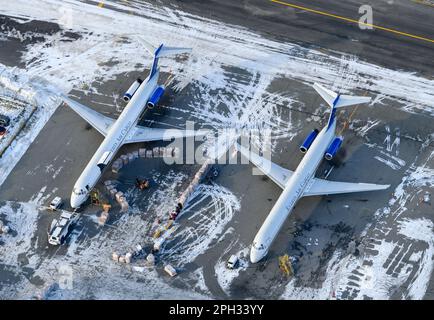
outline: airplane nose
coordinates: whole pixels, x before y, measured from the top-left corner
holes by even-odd
[[[75,209],[79,208],[82,203],[81,199],[77,196],[73,194],[71,195],[70,204],[73,209]]]
[[[256,249],[252,247],[250,253],[250,259],[251,263],[256,263],[260,261],[263,257],[263,254]]]

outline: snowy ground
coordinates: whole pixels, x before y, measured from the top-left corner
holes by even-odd
[[[13,138],[18,132],[20,128],[21,121],[25,121],[29,113],[25,114],[26,111],[31,112],[31,107],[26,105],[18,104],[13,100],[6,97],[0,97],[0,115],[8,116],[11,121],[10,125],[7,127],[7,131],[0,141],[0,155],[4,151],[13,139]]]
[[[433,246],[434,242],[433,223],[430,219],[417,217],[416,210],[423,211],[427,210],[431,211],[431,207],[422,202],[422,195],[427,191],[432,192],[433,182],[432,169],[427,169],[428,162],[432,167],[434,152],[417,167],[413,166],[409,171],[409,176],[404,177],[402,183],[395,189],[394,196],[386,207],[378,209],[376,213],[376,225],[369,225],[363,233],[367,233],[366,242],[366,252],[362,255],[355,257],[341,251],[336,251],[329,262],[323,286],[319,289],[312,289],[304,290],[293,285],[295,281],[289,283],[283,298],[300,299],[325,299],[334,297],[341,298],[360,298],[387,299],[392,297],[398,299],[422,299],[426,292],[433,268]],[[392,225],[384,220],[386,216],[394,221]],[[390,239],[397,235],[397,240]]]
[[[273,90],[275,82],[294,81],[303,84],[322,83],[342,93],[367,93],[374,98],[371,106],[397,105],[404,115],[434,116],[434,81],[409,73],[382,68],[338,52],[327,54],[292,44],[271,41],[241,27],[227,25],[178,11],[131,1],[127,4],[107,2],[104,8],[72,0],[66,2],[59,8],[57,1],[39,1],[36,7],[31,0],[2,3],[0,14],[14,17],[15,21],[25,24],[34,19],[60,24],[60,31],[49,34],[22,33],[14,29],[2,34],[1,39],[38,37],[22,54],[23,69],[1,66],[0,84],[10,90],[20,88],[21,97],[35,102],[39,107],[28,130],[22,133],[0,160],[0,186],[60,104],[58,93],[76,89],[87,95],[103,95],[98,90],[104,83],[133,70],[142,70],[151,63],[151,58],[131,33],[144,34],[147,41],[157,44],[163,39],[166,44],[193,47],[193,55],[186,61],[162,59],[162,70],[175,75],[174,90],[181,91],[193,85],[196,97],[186,105],[168,106],[184,118],[192,117],[203,125],[217,130],[226,128],[257,129],[272,128],[274,133],[273,152],[278,153],[283,142],[291,141],[303,127],[306,120],[281,107],[303,109],[305,98],[287,86]],[[349,127],[375,154],[377,165],[402,175],[402,182],[397,185],[388,203],[373,210],[375,220],[363,230],[367,251],[356,258],[337,248],[326,264],[326,276],[319,288],[304,287],[296,278],[288,283],[281,297],[287,299],[340,297],[345,298],[424,298],[430,279],[433,266],[433,222],[424,213],[426,209],[420,199],[424,191],[433,192],[433,156],[430,135],[409,137],[423,143],[417,156],[401,155],[399,133],[385,125],[381,119],[355,119]],[[10,224],[15,233],[1,238],[4,243],[0,248],[1,262],[14,275],[22,267],[34,270],[29,278],[0,289],[0,296],[10,298],[29,298],[58,281],[58,267],[62,264],[74,266],[74,290],[49,289],[46,298],[181,298],[212,297],[204,270],[199,266],[183,278],[170,280],[160,272],[149,270],[139,272],[110,262],[112,250],[125,250],[150,237],[142,230],[150,230],[155,217],[169,210],[188,178],[186,174],[173,172],[165,177],[153,176],[160,185],[147,200],[148,205],[144,208],[137,206],[116,221],[114,227],[97,231],[93,237],[87,237],[85,224],[95,222],[89,217],[74,235],[66,252],[48,257],[38,251],[37,224],[43,213],[37,208],[54,193],[38,189],[32,201],[20,203],[5,202],[0,209],[0,216]],[[237,214],[243,214],[241,199],[228,188],[218,184],[202,185],[187,209],[185,224],[162,250],[162,259],[186,269],[222,239],[238,232],[227,227]],[[241,269],[229,272],[223,266],[228,253],[247,253],[248,242],[236,237],[215,261],[213,271],[222,290],[230,296],[232,282],[248,269],[248,263],[242,264]],[[386,139],[383,144],[370,142],[369,135],[375,127],[386,131]],[[306,121],[319,121],[324,108],[318,106]],[[114,106],[118,105],[119,95],[114,93],[110,98]],[[137,195],[131,192],[128,200],[134,202]],[[78,36],[74,37],[66,35],[67,30]],[[317,246],[315,238],[310,243]]]
[[[5,66],[0,66],[0,84],[1,88],[0,93],[5,95],[28,103],[22,115],[12,113],[10,130],[15,129],[20,124],[15,122],[21,116],[23,121],[27,121],[32,112],[34,105],[37,108],[23,130],[19,134],[15,140],[4,152],[0,160],[1,169],[0,174],[0,185],[2,184],[16,164],[24,154],[28,147],[33,141],[59,104],[60,102],[52,86],[43,80],[30,79],[22,70],[10,69]]]

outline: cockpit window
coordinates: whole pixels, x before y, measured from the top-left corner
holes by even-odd
[[[265,248],[266,247],[262,244],[258,244],[257,242],[254,242],[253,245],[254,248],[258,250],[264,250]]]
[[[78,196],[83,195],[87,194],[86,193],[83,189],[74,188],[73,191],[74,194]]]

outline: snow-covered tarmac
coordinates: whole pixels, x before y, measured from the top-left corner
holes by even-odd
[[[361,61],[358,57],[337,52],[324,53],[293,44],[268,39],[242,27],[217,22],[177,10],[133,2],[129,4],[107,2],[104,8],[72,0],[59,7],[57,1],[18,1],[2,3],[0,13],[23,25],[25,31],[4,27],[1,39],[6,46],[8,37],[30,40],[21,57],[22,69],[0,65],[0,84],[7,90],[15,91],[19,87],[23,98],[35,100],[39,107],[29,128],[0,160],[0,202],[0,218],[8,221],[15,232],[0,238],[0,268],[1,296],[7,298],[30,298],[45,291],[47,298],[125,298],[266,297],[292,299],[307,298],[407,298],[422,299],[427,293],[433,267],[434,246],[430,205],[420,201],[421,194],[433,191],[433,127],[429,125],[434,114],[434,81],[409,72],[396,71]],[[238,127],[261,130],[271,127],[275,135],[272,146],[273,157],[292,170],[301,157],[290,155],[311,126],[322,119],[325,109],[308,85],[317,81],[343,93],[363,92],[374,98],[369,108],[359,109],[345,134],[348,142],[345,166],[335,169],[332,180],[375,182],[379,179],[388,180],[394,187],[389,193],[374,196],[366,195],[368,203],[357,202],[356,197],[339,197],[330,205],[318,199],[301,203],[278,240],[274,255],[263,269],[244,263],[237,272],[228,272],[221,266],[229,255],[246,251],[255,232],[255,226],[263,220],[267,212],[279,193],[272,185],[250,175],[251,170],[245,166],[225,166],[215,184],[201,186],[191,204],[177,234],[160,255],[183,270],[177,279],[169,280],[162,273],[149,270],[138,272],[110,261],[111,251],[130,247],[147,238],[145,234],[157,216],[166,214],[195,169],[178,170],[174,167],[163,173],[149,168],[149,173],[158,186],[143,197],[130,190],[129,201],[137,203],[128,214],[118,217],[112,227],[95,231],[93,218],[86,216],[67,249],[46,253],[43,233],[48,215],[38,208],[59,192],[62,175],[73,179],[75,175],[54,160],[40,168],[36,162],[25,169],[18,163],[22,157],[27,163],[26,152],[55,113],[60,103],[57,94],[75,89],[80,97],[98,105],[99,111],[117,115],[121,91],[128,86],[126,73],[147,69],[152,59],[136,39],[136,34],[144,35],[148,42],[193,47],[193,55],[185,61],[162,59],[162,71],[175,75],[174,87],[176,100],[166,104],[170,117],[157,117],[163,124],[180,126],[186,118],[195,120],[202,126],[215,129]],[[38,176],[42,170],[49,179],[50,187],[43,184],[20,199],[11,199],[12,190],[20,190],[20,186],[8,185],[8,181],[16,181],[21,174],[28,177]],[[277,257],[287,252],[294,255],[305,254],[296,277],[289,281],[278,278]],[[45,289],[58,281],[58,266],[74,266],[74,289]],[[341,222],[346,224],[350,233],[364,244],[365,252],[358,256],[347,253],[348,236],[332,230]],[[60,31],[49,34],[32,31],[30,20],[39,20],[60,25]],[[300,212],[309,212],[311,226],[305,229]],[[16,166],[25,173],[13,173]],[[299,243],[302,249],[295,247],[291,243]],[[363,161],[372,168],[365,170]],[[293,231],[302,223],[295,236]]]

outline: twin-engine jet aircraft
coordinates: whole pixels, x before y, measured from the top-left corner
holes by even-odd
[[[343,141],[343,136],[336,136],[336,110],[341,107],[370,102],[370,97],[363,97],[340,95],[315,83],[313,87],[328,104],[331,110],[327,126],[319,132],[315,129],[308,136],[299,148],[305,155],[295,171],[285,169],[256,154],[250,152],[244,147],[237,145],[238,150],[263,172],[271,178],[283,191],[255,237],[251,248],[250,259],[252,263],[256,263],[266,256],[273,241],[298,200],[302,197],[310,196],[370,191],[387,189],[390,185],[383,185],[360,183],[353,183],[329,181],[313,177],[323,158],[330,160],[335,156]]]
[[[124,101],[128,102],[126,106],[120,115],[117,120],[105,116],[65,96],[62,97],[66,103],[85,120],[101,133],[105,138],[76,182],[72,192],[70,201],[71,207],[75,209],[80,207],[87,199],[91,190],[96,184],[101,176],[104,169],[110,162],[123,144],[134,143],[162,140],[192,136],[199,134],[195,131],[191,130],[182,130],[150,128],[137,125],[138,120],[142,117],[146,110],[155,106],[163,95],[165,90],[164,86],[158,84],[159,73],[158,62],[159,58],[166,57],[171,55],[188,53],[192,50],[188,48],[165,47],[162,43],[158,48],[154,48],[145,42],[146,49],[152,53],[154,57],[150,73],[145,80],[138,79],[132,84],[123,97]]]

